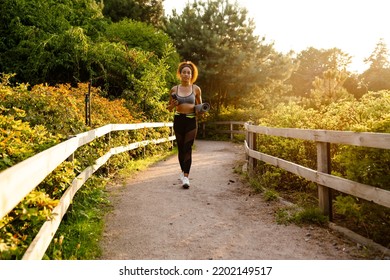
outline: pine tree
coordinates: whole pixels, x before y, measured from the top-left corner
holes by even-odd
[[[389,52],[386,44],[383,39],[380,39],[375,48],[373,52],[365,61],[365,62],[370,64],[370,67],[362,75],[362,77],[369,91],[377,91],[385,89],[390,89],[390,73]]]

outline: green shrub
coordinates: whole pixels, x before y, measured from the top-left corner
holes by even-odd
[[[16,118],[22,118],[27,114],[23,111],[14,107],[11,109],[7,109],[2,106],[0,101],[0,171],[5,169],[17,163],[26,159],[31,156],[52,146],[59,143],[60,139],[58,136],[54,136],[47,131],[44,126],[40,125],[31,128],[30,123],[15,119]],[[9,114],[13,115],[4,115],[4,113]]]
[[[0,220],[0,260],[9,259],[20,259],[39,230],[43,223],[51,218],[51,212],[58,203],[58,201],[49,197],[49,195],[44,192],[36,190],[33,190],[30,194],[25,197],[10,213]]]
[[[362,219],[361,206],[357,201],[357,199],[350,196],[346,196],[338,195],[334,201],[334,205],[335,213],[343,215],[350,219],[354,220],[358,224],[360,223]]]
[[[390,133],[390,91],[370,92],[362,96],[361,100],[348,99],[325,103],[315,109],[306,107],[298,101],[278,104],[262,111],[260,118],[254,122],[261,125],[271,127],[314,129],[365,132]],[[390,172],[390,150],[361,147],[350,145],[331,144],[331,156],[332,174],[348,179],[383,189],[389,190]],[[380,243],[387,246],[390,241],[387,233],[389,224],[388,219],[390,210],[386,208],[361,199],[344,198],[340,195],[334,200],[335,218],[341,223],[355,231]],[[257,169],[259,184],[271,186],[283,197],[309,209],[318,205],[316,188],[313,188],[313,184],[295,175],[259,162]],[[296,163],[315,170],[317,168],[316,147],[314,141],[306,141],[281,137],[263,136],[258,136],[257,149],[264,153]],[[297,220],[310,220],[311,215],[316,216],[315,211],[311,212]],[[322,223],[320,218],[318,222],[313,218],[316,223]],[[271,174],[280,174],[275,177]]]
[[[65,140],[69,136],[111,123],[132,123],[139,122],[125,106],[125,100],[109,100],[101,96],[99,89],[91,87],[92,101],[92,127],[86,126],[84,116],[84,101],[85,95],[88,91],[88,84],[79,84],[77,88],[66,85],[55,86],[37,85],[29,89],[28,85],[22,84],[12,87],[9,83],[9,78],[13,75],[4,75],[0,85],[0,170],[5,169],[46,149]],[[81,170],[94,163],[96,159],[104,155],[112,147],[126,145],[131,143],[148,139],[166,137],[171,134],[169,128],[147,129],[126,132],[122,131],[114,132],[109,136],[99,138],[75,151],[75,160],[71,162],[65,161],[59,166],[6,216],[0,220],[0,259],[20,259],[44,222],[49,219],[51,211],[57,204],[59,199],[75,177]],[[60,231],[53,249],[48,250],[47,257],[64,259],[75,258],[81,255],[88,258],[94,254],[90,252],[84,252],[85,244],[73,244],[74,235],[69,235]],[[100,203],[105,203],[103,191],[96,187],[105,185],[95,178],[87,181],[86,187],[77,193],[75,201],[80,201],[84,208],[84,213],[89,212],[99,215],[98,211],[94,211],[90,208],[100,207]],[[161,145],[156,145],[120,154],[111,158],[106,166],[112,173],[125,166],[131,159],[140,155],[150,155],[162,152],[169,147],[169,143]],[[90,232],[86,233],[86,229],[76,233],[80,236],[87,236]],[[82,212],[72,214],[79,220]],[[97,171],[96,176],[105,175],[104,171]],[[62,250],[70,243],[73,249]],[[65,237],[59,243],[61,234]],[[89,245],[93,241],[85,240]]]

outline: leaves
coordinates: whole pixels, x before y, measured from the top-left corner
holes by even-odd
[[[67,136],[82,132],[91,129],[84,124],[84,101],[85,95],[88,91],[88,84],[79,84],[77,88],[73,88],[68,85],[60,85],[55,87],[44,85],[36,85],[29,90],[27,84],[20,84],[14,87],[9,85],[9,79],[13,75],[3,75],[0,87],[0,168],[1,171],[60,142],[66,140]],[[36,234],[43,222],[51,218],[51,211],[57,204],[59,199],[80,170],[90,165],[100,156],[106,153],[110,147],[104,139],[96,139],[91,145],[87,145],[76,151],[76,160],[69,162],[65,161],[58,167],[12,211],[7,216],[0,220],[0,259],[21,258],[26,248]],[[97,88],[91,87],[92,101],[92,119],[93,127],[98,127],[110,123],[130,123],[136,121],[130,111],[126,109],[124,100],[117,100],[111,101],[100,96]],[[120,133],[112,136],[110,142],[114,145],[126,144],[135,141],[126,133]],[[113,171],[130,158],[130,154],[125,153],[110,161],[110,165]]]
[[[0,120],[0,170],[3,170],[49,147],[59,143],[59,137],[52,137],[43,126],[36,126],[32,128],[29,124],[20,120],[15,120],[14,116],[5,116],[1,111]],[[22,115],[20,110],[14,110],[17,111],[16,115],[25,117],[24,110]]]
[[[52,0],[44,1],[39,0],[31,1],[23,1],[7,0],[0,3],[3,24],[0,27],[1,34],[6,39],[0,47],[0,66],[3,72],[10,73],[17,73],[18,81],[34,84],[45,82],[53,83],[62,82],[73,82],[75,77],[80,80],[83,78],[83,67],[82,60],[86,57],[80,51],[80,46],[85,46],[85,41],[95,37],[97,32],[102,30],[103,17],[98,5],[92,0],[75,1],[71,0],[56,1]]]

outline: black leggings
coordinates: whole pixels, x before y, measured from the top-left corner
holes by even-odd
[[[186,114],[175,114],[174,119],[174,130],[176,138],[178,149],[178,157],[181,169],[183,172],[189,174],[192,162],[192,146],[194,142],[197,132],[197,121],[195,116],[186,116]]]

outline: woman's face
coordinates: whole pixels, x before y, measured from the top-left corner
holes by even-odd
[[[192,72],[190,68],[188,67],[184,67],[181,71],[181,80],[184,81],[190,81],[192,76]]]

